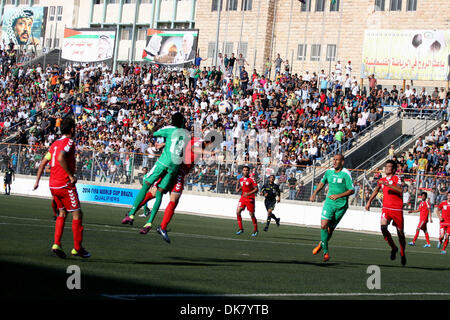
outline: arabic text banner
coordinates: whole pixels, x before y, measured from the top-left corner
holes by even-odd
[[[449,68],[450,62],[450,30],[366,30],[364,39],[362,60],[361,77],[366,78],[373,74],[378,79],[430,80],[441,81],[450,80]]]
[[[175,30],[173,29],[169,30],[147,29],[147,45],[143,53],[143,59],[150,62],[165,65],[182,65],[194,62],[197,49],[198,39],[198,30]]]
[[[115,45],[116,31],[115,29],[71,29],[65,28],[61,57],[66,60],[85,63],[92,62],[100,62],[114,59],[113,58]]]

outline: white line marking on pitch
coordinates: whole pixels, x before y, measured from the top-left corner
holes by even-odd
[[[224,241],[224,240],[229,241],[248,242],[257,243],[254,239],[243,239],[222,237],[216,236],[171,232],[172,235],[182,236],[190,238],[197,238]],[[91,231],[112,232],[134,234],[136,233],[138,229],[134,228],[135,231],[131,231],[123,230],[125,228],[118,226],[111,226],[95,224],[83,224],[86,226],[90,226],[98,228],[111,228],[109,229],[85,229],[85,231]],[[381,251],[385,251],[389,249],[385,248],[374,248],[364,247],[342,246],[337,245],[332,248],[351,249],[364,250]],[[267,241],[258,243],[270,244],[283,245],[289,245],[302,246],[313,247],[314,245],[310,244],[302,243]],[[4,218],[20,220],[27,220],[40,221],[49,222],[45,219],[30,218],[26,218],[6,216],[0,216],[0,218]],[[0,223],[0,225],[21,225],[29,227],[44,227],[53,228],[53,225],[36,225],[22,224],[4,223]],[[408,253],[426,254],[441,255],[441,252],[424,252],[408,250]],[[65,229],[71,229],[71,226],[66,226]],[[116,228],[113,230],[111,229]]]
[[[450,293],[440,292],[425,292],[421,293],[417,292],[418,293],[265,293],[243,294],[182,294],[184,293],[176,294],[102,294],[100,295],[111,299],[126,300],[134,300],[138,298],[177,298],[184,297],[191,298],[195,297],[202,298],[212,298],[216,297],[221,298],[241,298],[264,297],[346,297],[369,296],[383,296],[387,297],[400,296],[450,296]]]

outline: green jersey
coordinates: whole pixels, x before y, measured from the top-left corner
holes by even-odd
[[[340,172],[335,172],[335,169],[330,169],[326,171],[324,176],[321,181],[324,185],[328,183],[328,192],[327,197],[325,201],[325,204],[340,208],[348,205],[348,197],[340,198],[336,200],[331,200],[328,196],[340,194],[345,192],[349,190],[354,190],[353,182],[351,177],[351,173],[347,169],[343,168]]]
[[[165,146],[163,151],[157,163],[167,168],[168,171],[176,172],[178,168],[182,163],[183,157],[183,152],[185,148],[187,141],[187,137],[184,130],[173,126],[166,126],[153,134],[153,136],[158,137],[165,137]]]

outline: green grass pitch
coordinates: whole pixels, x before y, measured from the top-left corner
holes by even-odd
[[[264,232],[259,219],[260,232],[258,238],[251,238],[252,224],[249,220],[244,221],[245,234],[236,236],[237,224],[234,219],[224,219],[176,213],[169,227],[169,233],[172,243],[168,244],[153,230],[145,236],[137,233],[145,218],[136,217],[134,226],[124,226],[119,223],[127,209],[118,207],[83,204],[84,218],[84,246],[93,254],[90,259],[68,257],[65,261],[50,254],[54,229],[50,200],[0,195],[0,257],[2,277],[1,296],[13,299],[98,299],[102,300],[121,299],[166,299],[183,297],[205,299],[237,298],[254,299],[450,299],[450,289],[446,283],[450,276],[450,256],[440,254],[433,240],[431,248],[423,248],[424,240],[420,237],[416,247],[407,247],[408,265],[401,267],[399,257],[394,261],[389,260],[390,250],[380,234],[366,234],[336,230],[330,243],[331,261],[322,264],[322,255],[312,256],[312,250],[320,238],[320,229],[283,225],[277,228],[273,221],[268,232]],[[81,271],[81,290],[67,290],[66,281],[70,275],[66,271],[69,265],[78,265]],[[381,289],[369,290],[367,286],[368,273],[366,268],[376,264],[380,269]],[[68,255],[72,247],[71,216],[66,221],[63,239],[63,247]],[[160,211],[153,225],[159,225],[163,215]],[[244,212],[243,217],[248,219],[248,213]]]

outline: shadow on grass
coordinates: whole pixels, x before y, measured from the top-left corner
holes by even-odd
[[[67,281],[71,274],[66,274],[66,268],[71,264],[72,260],[60,260],[69,262],[59,267],[44,267],[5,261],[0,261],[0,271],[3,276],[0,291],[0,296],[2,300],[21,301],[43,301],[56,300],[60,301],[79,300],[103,300],[107,301],[112,299],[101,295],[106,294],[112,295],[129,294],[145,295],[152,294],[204,294],[205,292],[194,291],[186,292],[185,289],[180,290],[175,287],[163,286],[152,283],[151,279],[146,279],[146,283],[124,279],[119,275],[112,277],[108,277],[83,274],[83,269],[81,260],[74,260],[73,264],[79,265],[81,269],[81,290],[69,290],[67,287]],[[126,269],[124,268],[124,275],[126,275]],[[180,300],[174,298],[171,300]]]
[[[235,259],[231,259],[209,258],[195,258],[197,259],[178,257],[169,257],[174,260],[193,261],[191,262],[198,261],[202,261],[203,263],[210,262],[224,263],[241,264],[284,264],[305,265],[321,267],[335,267],[340,265],[340,263],[328,262],[327,263],[321,262],[314,262],[294,260],[265,260]]]

